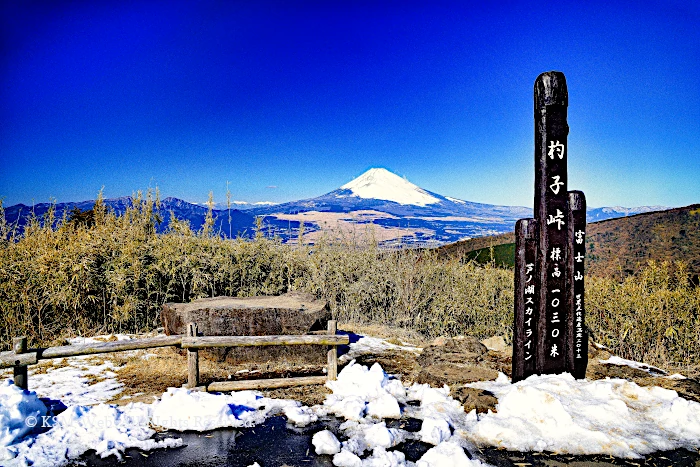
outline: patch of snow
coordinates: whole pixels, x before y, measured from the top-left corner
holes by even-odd
[[[121,457],[125,449],[132,447],[144,450],[180,446],[180,439],[153,440],[153,426],[182,430],[204,431],[224,427],[251,427],[273,415],[284,414],[292,425],[304,426],[317,421],[319,417],[331,414],[344,418],[336,433],[315,434],[312,441],[317,452],[332,455],[335,466],[413,466],[396,447],[408,440],[419,440],[435,445],[416,463],[416,467],[475,466],[483,464],[468,454],[476,452],[475,444],[521,451],[550,451],[569,454],[604,454],[632,458],[656,451],[700,447],[700,404],[680,398],[676,392],[656,387],[640,387],[634,383],[618,379],[592,381],[576,380],[568,374],[533,376],[514,384],[502,373],[496,381],[472,383],[467,386],[488,390],[498,398],[497,413],[465,413],[461,404],[450,397],[448,387],[435,388],[419,383],[406,388],[401,381],[386,374],[378,363],[370,368],[351,362],[339,374],[337,380],[325,383],[333,391],[320,406],[306,407],[295,401],[270,399],[255,391],[241,391],[228,394],[213,394],[172,387],[153,404],[133,403],[120,407],[99,403],[113,397],[115,368],[111,362],[98,363],[83,357],[67,359],[68,367],[48,368],[45,374],[33,374],[29,381],[35,391],[23,391],[13,386],[9,380],[0,385],[0,464],[11,467],[31,464],[37,466],[64,465],[92,448],[100,455]],[[415,433],[387,426],[385,419],[403,416],[422,420],[421,430]],[[42,400],[37,398],[42,395],[63,400],[69,408],[54,416]],[[643,369],[651,367],[614,357],[602,363],[624,364]],[[360,345],[355,350],[390,346],[370,340]],[[28,420],[44,423],[46,417],[45,432],[39,434]],[[104,383],[88,384],[95,378]]]
[[[416,464],[417,467],[438,467],[442,466],[465,467],[475,467],[484,466],[481,461],[469,459],[465,453],[463,448],[455,441],[446,441],[430,449],[420,458]]]
[[[99,343],[103,343],[113,341],[119,341],[130,340],[134,337],[126,334],[111,334],[107,335],[102,335],[91,337],[73,337],[66,340],[72,345],[77,345]]]
[[[382,353],[390,350],[401,351],[407,351],[417,353],[421,352],[423,348],[409,345],[398,345],[387,342],[386,339],[364,336],[356,342],[349,344],[349,350],[346,354],[342,355],[338,358],[339,363],[345,363],[365,354],[371,353],[376,354]]]
[[[454,198],[447,196],[444,197],[447,199],[455,203],[462,204],[466,204],[466,201],[460,199]]]
[[[238,200],[234,200],[230,202],[232,205],[241,206],[272,206],[278,204],[278,203],[267,201],[250,202]],[[221,210],[225,210],[228,206],[222,204]]]
[[[667,374],[665,371],[653,366],[638,362],[621,358],[616,356],[612,356],[606,360],[598,360],[602,364],[611,364],[621,366],[628,366],[632,368],[644,371],[654,376],[663,375]]]
[[[181,388],[170,388],[162,396],[160,400],[152,404],[152,423],[165,428],[180,431],[207,431],[224,427],[237,427],[252,426],[265,420],[268,411],[258,410],[264,403],[258,393],[253,391],[243,391],[235,392],[230,395],[221,395],[189,390]]]
[[[620,379],[590,380],[575,380],[570,374],[532,376],[513,385],[502,373],[495,382],[470,383],[466,386],[488,390],[498,397],[497,412],[478,415],[473,411],[467,422],[467,428],[462,434],[465,438],[482,445],[491,445],[517,451],[550,451],[569,454],[607,454],[619,457],[637,458],[652,452],[681,448],[696,449],[700,444],[700,404],[680,398],[676,392],[658,387],[641,387],[634,383]]]
[[[7,379],[0,388],[0,459],[6,467],[30,465],[38,466],[56,466],[63,465],[92,449],[101,457],[115,456],[120,459],[125,449],[134,447],[145,451],[160,448],[177,447],[182,445],[181,439],[152,440],[155,431],[150,426],[158,426],[179,431],[206,431],[223,427],[250,427],[262,422],[270,415],[288,411],[290,407],[298,407],[299,402],[265,398],[256,391],[239,391],[228,395],[207,393],[179,388],[171,388],[154,404],[132,403],[121,407],[103,404],[92,406],[73,405],[58,415],[47,415],[47,408],[34,392],[19,390]],[[27,436],[35,425],[49,430],[34,436]]]
[[[379,168],[372,168],[355,179],[341,187],[341,189],[350,190],[354,196],[365,199],[377,199],[391,201],[404,205],[413,205],[422,207],[440,202],[441,201],[419,187],[398,176],[385,169]]]
[[[299,406],[291,404],[284,406],[283,411],[288,420],[297,426],[302,427],[314,422],[318,421],[318,416],[314,413],[312,409],[306,406]]]
[[[75,405],[93,405],[103,403],[114,398],[122,391],[123,385],[116,380],[117,375],[114,371],[118,368],[114,363],[108,360],[97,364],[95,357],[83,356],[81,357],[72,357],[65,360],[66,366],[59,367],[49,366],[44,373],[36,374],[31,370],[37,367],[30,367],[29,374],[29,382],[31,389],[41,397],[62,401],[66,406]],[[46,362],[41,365],[51,365],[51,362]]]

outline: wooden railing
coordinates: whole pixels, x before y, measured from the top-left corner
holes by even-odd
[[[239,336],[198,336],[196,323],[188,323],[187,335],[164,336],[100,343],[94,343],[52,347],[40,349],[27,349],[27,337],[13,338],[13,351],[0,353],[0,369],[12,367],[15,385],[28,390],[27,366],[35,364],[41,360],[145,349],[169,346],[179,347],[187,350],[188,364],[188,379],[186,387],[204,389],[208,391],[228,391],[246,389],[277,388],[324,383],[337,378],[337,345],[349,344],[349,337],[345,335],[337,335],[337,321],[329,321],[326,334],[303,335]],[[329,346],[327,358],[327,376],[320,376],[213,382],[204,388],[199,385],[199,361],[198,350],[204,348],[223,347],[279,346],[281,345],[324,345]]]

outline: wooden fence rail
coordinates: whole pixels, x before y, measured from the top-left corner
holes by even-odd
[[[276,388],[315,384],[321,384],[337,378],[337,346],[350,343],[347,335],[336,335],[337,327],[336,321],[328,321],[328,328],[324,335],[316,332],[311,335],[263,336],[197,336],[197,327],[195,323],[188,323],[187,335],[164,336],[109,342],[51,347],[42,349],[26,349],[26,338],[21,337],[13,339],[13,351],[0,353],[0,369],[12,367],[14,372],[15,385],[28,390],[27,366],[35,364],[40,360],[100,354],[105,353],[145,349],[169,346],[176,346],[187,350],[188,358],[188,380],[186,387],[192,388],[199,387],[199,361],[198,350],[203,348],[220,347],[236,347],[294,345],[322,345],[329,346],[328,355],[327,376],[323,376],[216,382],[210,383],[205,389],[209,391],[228,391],[245,389]]]

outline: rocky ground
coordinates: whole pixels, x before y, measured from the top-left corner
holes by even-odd
[[[431,342],[411,342],[422,346],[422,352],[412,352],[399,349],[387,349],[374,353],[365,353],[354,358],[358,363],[369,366],[378,362],[387,373],[397,375],[406,383],[426,383],[435,387],[450,386],[452,397],[462,402],[466,411],[476,410],[480,413],[496,409],[497,399],[486,391],[464,387],[465,383],[495,380],[500,372],[511,376],[511,349],[498,337],[482,341],[468,335],[452,338],[438,338]],[[124,365],[118,371],[118,380],[126,386],[115,403],[127,403],[137,400],[148,401],[166,391],[168,387],[184,385],[186,378],[186,358],[184,353],[171,348],[151,350],[149,358],[131,356],[117,363]],[[670,379],[663,370],[650,367],[646,369],[600,362],[610,359],[611,353],[591,343],[589,347],[589,362],[586,379],[623,378],[642,386],[658,386],[673,390],[686,399],[700,403],[700,383],[693,379]],[[200,372],[203,383],[232,379],[259,379],[323,374],[324,363],[309,363],[302,359],[278,361],[232,364],[200,359]],[[306,386],[263,391],[267,397],[296,399],[307,405],[321,404],[330,391],[323,386]],[[407,340],[394,338],[388,340],[400,343]]]
[[[462,403],[466,412],[475,409],[479,412],[497,411],[497,399],[490,392],[474,388],[464,387],[465,383],[496,379],[499,373],[511,374],[511,349],[498,337],[481,342],[476,338],[465,336],[453,338],[439,338],[429,343],[412,341],[423,349],[419,352],[394,347],[356,356],[354,360],[363,365],[379,363],[386,372],[397,375],[406,383],[418,382],[440,387],[447,383],[451,389],[451,395]],[[481,459],[495,466],[544,466],[548,467],[571,466],[679,466],[700,467],[700,452],[693,452],[682,449],[668,452],[657,452],[640,459],[623,459],[600,455],[584,456],[563,455],[546,452],[515,452],[492,448],[483,448],[479,454]],[[173,349],[163,349],[151,359],[131,359],[119,372],[119,380],[127,385],[126,391],[140,391],[134,399],[159,395],[163,390],[162,384],[177,385],[184,383],[183,365],[186,359]],[[610,359],[610,353],[592,344],[589,348],[589,364],[586,379],[623,378],[643,386],[659,386],[677,391],[684,398],[700,403],[700,383],[692,379],[675,379],[667,377],[663,370],[644,366],[639,368],[600,362]],[[243,362],[236,366],[203,360],[201,364],[202,378],[208,380],[235,378],[246,379],[320,374],[323,365],[304,365],[300,362],[274,362],[247,364]],[[262,391],[269,397],[296,399],[307,405],[321,404],[330,391],[322,385]],[[308,457],[287,461],[287,465],[327,465],[325,457]],[[409,454],[412,450],[416,458],[423,454],[430,446],[418,442],[402,448]],[[407,340],[394,337],[387,340],[396,344],[405,344]],[[396,420],[397,423],[410,425],[413,420]],[[157,462],[149,465],[171,465],[164,460],[162,464]],[[165,378],[157,372],[164,372],[171,376]],[[144,382],[143,374],[151,375]],[[285,432],[285,438],[294,434]],[[392,332],[382,332],[385,337]]]

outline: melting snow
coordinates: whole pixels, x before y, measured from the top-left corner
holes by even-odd
[[[600,363],[605,364],[610,364],[622,366],[628,366],[632,368],[644,371],[648,373],[653,376],[666,375],[668,374],[665,371],[653,366],[645,364],[615,356],[611,356],[608,360],[599,360]]]
[[[30,379],[33,391],[22,391],[6,380],[0,386],[0,464],[8,466],[52,466],[65,464],[93,448],[100,455],[121,457],[125,449],[132,447],[147,450],[180,446],[181,440],[172,438],[155,441],[153,426],[182,430],[204,431],[224,427],[251,427],[273,415],[284,414],[293,425],[305,426],[331,413],[345,419],[335,431],[323,430],[313,436],[312,443],[317,453],[333,456],[333,464],[339,467],[403,466],[432,467],[450,465],[472,467],[482,465],[475,454],[477,445],[493,446],[522,451],[549,451],[573,454],[604,454],[632,458],[656,451],[700,447],[700,404],[680,398],[676,392],[656,387],[644,388],[626,380],[610,379],[594,381],[576,380],[568,374],[535,376],[514,384],[503,374],[496,381],[473,383],[468,386],[489,390],[498,398],[497,413],[465,413],[460,403],[451,398],[447,387],[435,388],[420,383],[405,388],[401,381],[386,374],[378,363],[369,368],[351,361],[327,387],[333,391],[320,406],[306,407],[295,401],[269,399],[254,391],[241,391],[228,394],[212,394],[172,387],[153,404],[133,403],[119,407],[102,403],[117,387],[111,362],[95,364],[86,359],[74,358],[64,368],[51,368],[44,374],[33,375]],[[407,461],[400,450],[402,442],[417,440],[434,445],[414,464]],[[386,425],[388,420],[409,417],[421,420],[421,430],[412,432]],[[364,338],[350,348],[357,352],[387,348],[378,339]],[[41,399],[41,395],[59,398],[69,407],[57,416]],[[624,364],[644,369],[652,368],[635,362],[612,358],[605,363]],[[96,377],[103,381],[90,385],[90,379]]]
[[[467,386],[489,390],[498,397],[497,413],[472,416],[463,435],[474,442],[522,451],[549,451],[573,454],[608,454],[619,457],[634,458],[656,451],[681,448],[696,449],[700,444],[700,403],[689,401],[678,396],[677,392],[657,387],[641,387],[624,379],[608,379],[592,381],[576,380],[570,374],[534,376],[512,385],[504,374],[494,382],[471,383]]]
[[[372,353],[376,354],[385,352],[389,350],[404,351],[418,353],[422,352],[422,348],[410,345],[398,345],[387,342],[385,339],[363,336],[356,342],[349,344],[349,350],[346,354],[342,355],[338,358],[339,363],[345,363],[352,360],[361,355]]]

